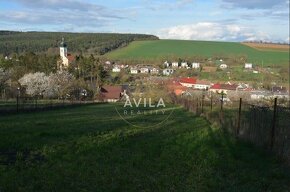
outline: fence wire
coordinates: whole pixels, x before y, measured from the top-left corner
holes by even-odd
[[[233,134],[237,137],[252,143],[263,148],[271,151],[290,163],[290,107],[282,107],[277,104],[277,100],[270,106],[265,106],[250,104],[241,100],[233,102],[225,102],[218,99],[214,99],[211,97],[192,97],[182,96],[175,99],[175,103],[183,106],[184,108],[197,115],[201,115],[208,119],[212,123],[217,123],[224,129]]]

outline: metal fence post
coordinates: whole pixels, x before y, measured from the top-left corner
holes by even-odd
[[[270,149],[272,150],[273,148],[275,136],[276,117],[277,103],[277,98],[275,98],[274,103],[273,118],[272,124],[271,135]]]
[[[238,117],[237,128],[237,137],[239,135],[240,129],[240,124],[241,112],[242,102],[242,98],[240,98],[239,107]]]

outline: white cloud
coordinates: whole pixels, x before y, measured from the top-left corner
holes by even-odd
[[[83,1],[75,0],[41,0],[37,1],[31,0],[11,0],[23,6],[22,10],[14,10],[8,9],[0,12],[0,16],[3,26],[3,22],[7,23],[11,23],[18,26],[33,26],[32,28],[38,29],[42,26],[50,26],[50,28],[57,28],[57,30],[61,31],[65,30],[72,31],[76,28],[78,32],[85,28],[88,28],[89,30],[104,26],[109,26],[113,22],[120,21],[118,20],[128,19],[128,15],[126,11],[118,10],[120,11],[113,11],[112,9],[96,4]]]
[[[268,34],[260,32],[256,32],[247,27],[242,26],[235,24],[225,24],[213,22],[199,22],[194,24],[184,25],[175,26],[164,29],[158,30],[157,35],[162,39],[172,39],[195,40],[206,40],[229,41],[234,41],[255,40],[262,40],[264,41],[269,40]]]
[[[223,6],[229,8],[239,8],[256,9],[269,9],[281,4],[285,5],[287,1],[283,0],[223,0],[224,3]]]
[[[167,10],[174,10],[183,8],[183,9],[191,5],[193,5],[194,0],[177,0],[170,2],[172,1],[165,1],[147,0],[142,0],[144,8],[147,8],[154,11]]]

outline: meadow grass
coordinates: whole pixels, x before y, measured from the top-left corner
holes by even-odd
[[[116,50],[108,53],[106,56],[113,59],[149,59],[164,58],[172,56],[184,57],[191,56],[202,56],[211,57],[215,55],[225,56],[238,55],[248,55],[248,61],[257,64],[261,65],[262,61],[263,61],[265,65],[269,64],[282,65],[287,65],[289,62],[289,52],[275,50],[275,51],[268,50],[266,51],[262,50],[258,50],[242,44],[233,42],[223,42],[201,41],[195,41],[173,40],[160,40],[156,41],[135,41],[131,43],[127,47]]]
[[[148,128],[136,127],[126,124],[116,113],[114,104],[99,104],[97,105],[83,106],[71,109],[63,109],[37,113],[22,114],[0,117],[0,170],[0,191],[6,192],[13,191],[108,191],[257,191],[288,191],[290,186],[289,180],[290,176],[288,167],[286,168],[270,155],[248,144],[238,141],[219,129],[212,126],[203,118],[197,117],[181,108],[176,108],[170,118],[162,125]],[[137,117],[143,119],[148,123],[159,120],[151,116]]]

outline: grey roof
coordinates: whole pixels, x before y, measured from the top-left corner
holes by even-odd
[[[62,38],[62,42],[60,43],[60,47],[67,47],[67,45],[64,40],[64,38]]]

